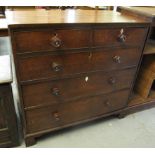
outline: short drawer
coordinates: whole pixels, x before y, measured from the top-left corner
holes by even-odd
[[[62,78],[62,77],[70,75],[70,74],[83,73],[91,71],[102,70],[106,71],[111,70],[120,69],[132,66],[136,66],[138,63],[140,58],[141,52],[141,50],[137,48],[132,48],[130,49],[119,49],[111,50],[101,49],[84,52],[76,53],[72,53],[55,55],[37,56],[24,58],[19,60],[19,66],[20,80],[23,81],[38,79],[47,78]]]
[[[11,136],[10,138],[9,132],[7,128],[1,128],[0,131],[0,148],[3,143],[7,143],[11,141]]]
[[[123,90],[125,91],[121,91],[109,94],[98,96],[82,99],[75,102],[70,102],[67,104],[61,104],[58,106],[51,106],[38,109],[36,109],[25,111],[26,115],[27,129],[28,133],[32,133],[43,130],[55,128],[60,126],[64,126],[75,122],[93,118],[93,117],[98,116],[123,108],[127,105],[127,101],[129,93],[129,90]]]
[[[37,84],[25,85],[22,86],[24,105],[25,107],[40,106],[56,104],[60,103],[67,102],[70,100],[75,100],[75,99],[102,93],[107,93],[118,90],[128,88],[130,88],[135,72],[135,69],[127,69],[129,70],[118,71],[106,73],[104,72],[91,73],[85,74],[75,78],[69,78],[65,79],[46,82],[38,83]]]
[[[19,44],[16,44],[17,51],[18,53],[31,52],[49,51],[53,51],[63,49],[69,49],[82,48],[89,47],[90,45],[90,30],[88,29],[61,29],[57,30],[48,30],[32,31],[16,32],[15,35],[15,41]]]
[[[4,116],[0,113],[0,128],[5,128],[7,126],[6,118],[4,118]],[[0,111],[1,112],[1,111]]]
[[[108,29],[104,28],[106,29],[94,29],[94,35],[93,42],[93,46],[102,46],[109,45],[113,46],[118,45],[123,45],[127,44],[141,46],[145,38],[146,32],[147,34],[147,29],[145,28],[120,28]]]
[[[0,129],[5,128],[7,127],[6,111],[5,112],[4,103],[3,103],[3,98],[0,96]],[[1,94],[0,94],[1,95]]]

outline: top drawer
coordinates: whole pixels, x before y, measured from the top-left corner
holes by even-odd
[[[70,29],[48,30],[44,29],[46,30],[31,31],[17,32],[15,34],[15,38],[17,49],[17,53],[32,52],[46,51],[51,50],[51,51],[63,49],[72,49],[88,47],[90,46],[90,30],[88,29]]]
[[[142,42],[144,41],[147,30],[146,28],[133,28],[135,27],[129,28],[131,27],[125,28],[96,28],[92,29],[88,27],[88,28],[71,29],[65,28],[67,29],[46,29],[46,28],[38,30],[33,31],[35,30],[29,31],[31,30],[16,32],[14,33],[16,45],[17,53],[34,52],[48,51],[52,51],[68,49],[75,49],[92,47],[105,46],[123,46],[128,44],[131,45],[141,46]]]
[[[139,46],[139,45],[141,46],[145,38],[145,37],[147,30],[146,28],[119,28],[109,29],[103,28],[105,29],[99,28],[101,29],[95,29],[94,32],[93,42],[93,46],[102,46],[107,45],[118,46],[127,44],[132,45]]]

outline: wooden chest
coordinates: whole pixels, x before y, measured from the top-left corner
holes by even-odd
[[[21,100],[21,112],[23,117],[26,145],[28,146],[35,143],[35,138],[45,133],[70,126],[110,115],[115,114],[119,114],[120,111],[127,106],[127,102],[131,91],[138,65],[140,60],[148,29],[148,23],[137,19],[124,16],[118,13],[107,11],[66,11],[54,10],[56,11],[43,11],[42,13],[33,11],[23,13],[15,12],[14,13],[8,12],[8,18],[10,22],[9,28],[11,37],[17,76]],[[32,18],[28,20],[30,13]]]

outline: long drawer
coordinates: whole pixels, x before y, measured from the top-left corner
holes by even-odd
[[[66,125],[72,123],[83,120],[95,117],[95,116],[99,116],[122,108],[126,106],[127,98],[128,100],[129,90],[124,90],[126,91],[121,91],[113,93],[100,96],[91,97],[79,100],[75,102],[70,102],[67,104],[63,104],[52,106],[41,108],[25,111],[27,123],[27,133],[31,133],[39,131]]]
[[[24,58],[19,60],[19,66],[20,80],[23,81],[38,79],[47,78],[61,78],[68,75],[78,73],[82,73],[91,71],[102,70],[106,71],[109,70],[121,69],[124,68],[137,65],[138,62],[141,54],[141,50],[137,48],[125,49],[119,49],[119,48],[114,50],[98,49],[77,53],[61,53],[57,55],[54,55],[36,56]]]
[[[1,144],[6,143],[10,142],[11,144],[11,138],[9,132],[7,128],[3,128],[5,129],[0,129],[0,147],[4,145]]]
[[[40,106],[49,105],[66,102],[70,100],[71,100],[87,96],[91,96],[91,95],[103,93],[107,93],[118,90],[128,88],[130,88],[136,69],[134,68],[132,69],[131,69],[120,71],[111,72],[107,73],[103,72],[90,73],[79,76],[74,78],[70,78],[59,80],[44,82],[35,84],[25,85],[22,86],[24,105],[25,107]]]
[[[130,27],[122,28],[123,27],[112,29],[114,28],[94,28],[92,32],[90,27],[86,28],[70,29],[46,29],[46,28],[38,30],[30,30],[18,32],[14,33],[15,38],[14,39],[15,41],[19,43],[20,44],[16,44],[17,53],[31,52],[50,51],[69,49],[84,48],[92,46],[109,46],[114,45],[121,46],[127,44],[140,46],[144,40],[146,33],[147,29],[143,28],[134,28]]]

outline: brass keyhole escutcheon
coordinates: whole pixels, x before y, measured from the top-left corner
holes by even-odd
[[[86,83],[87,81],[88,83],[89,78],[87,75],[85,78]]]
[[[89,54],[88,59],[91,60],[92,58],[92,52],[89,52]]]
[[[123,27],[120,31],[120,33],[118,37],[118,40],[123,43],[124,42],[126,41],[126,35],[124,34],[124,30]]]

